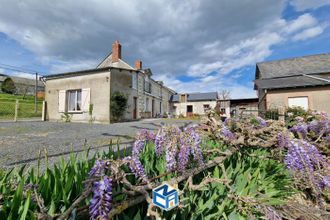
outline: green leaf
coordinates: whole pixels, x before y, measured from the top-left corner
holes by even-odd
[[[30,193],[29,193],[27,198],[25,202],[22,214],[20,218],[20,220],[25,220],[29,209],[31,197]]]
[[[50,215],[54,215],[56,211],[56,206],[54,200],[51,200],[51,204],[49,208],[48,213]]]
[[[18,217],[19,210],[23,196],[23,192],[24,182],[22,178],[19,183],[13,198],[11,208],[8,219],[11,219],[16,220]]]
[[[133,220],[141,220],[140,210],[139,210],[134,217]]]
[[[220,172],[218,166],[216,166],[214,170],[213,175],[215,178],[220,178]]]

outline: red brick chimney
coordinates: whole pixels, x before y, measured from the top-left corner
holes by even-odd
[[[121,45],[117,39],[112,45],[112,62],[118,62],[119,60],[120,58],[121,60]]]
[[[139,59],[135,61],[135,68],[138,69],[142,69],[142,61]]]

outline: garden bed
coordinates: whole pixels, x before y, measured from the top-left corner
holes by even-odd
[[[142,219],[146,217],[173,219],[247,219],[252,217],[271,219],[296,219],[302,217],[308,219],[329,219],[329,157],[328,153],[330,129],[328,117],[324,114],[314,114],[305,118],[298,117],[290,121],[290,129],[282,122],[265,120],[259,117],[226,120],[223,124],[219,119],[210,115],[199,125],[180,129],[174,125],[163,127],[156,133],[145,130],[139,132],[134,143],[132,153],[127,151],[116,152],[110,147],[108,152],[98,153],[89,159],[87,150],[85,159],[79,160],[72,154],[69,161],[47,168],[43,174],[33,169],[27,170],[23,168],[19,170],[4,171],[0,173],[0,219],[17,219],[52,218],[67,219],[96,218],[106,219],[115,217],[119,219]],[[179,206],[169,211],[161,210],[152,203],[151,190],[165,182],[178,190],[180,201]]]

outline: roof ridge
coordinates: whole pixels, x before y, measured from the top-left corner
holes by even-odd
[[[108,52],[108,55],[95,67],[98,68],[111,54],[112,56],[112,50],[109,54]]]
[[[299,59],[304,58],[311,57],[315,57],[323,55],[330,55],[330,52],[325,52],[327,53],[313,54],[312,54],[295,57],[281,58],[273,60],[265,61],[257,62],[256,65],[266,63],[270,63],[282,61],[291,60]]]

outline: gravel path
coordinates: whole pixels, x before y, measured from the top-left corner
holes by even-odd
[[[109,124],[96,124],[72,123],[42,122],[0,122],[0,167],[6,167],[19,166],[24,164],[35,165],[37,161],[39,150],[44,151],[45,148],[48,152],[49,162],[52,163],[56,161],[62,156],[66,158],[71,151],[79,153],[83,151],[86,146],[91,146],[93,152],[107,149],[111,139],[115,140],[119,139],[121,143],[121,147],[130,146],[137,131],[141,129],[156,130],[161,126],[161,123],[170,124],[174,123],[181,127],[189,124],[196,123],[196,121],[169,119],[146,119],[140,121]]]

